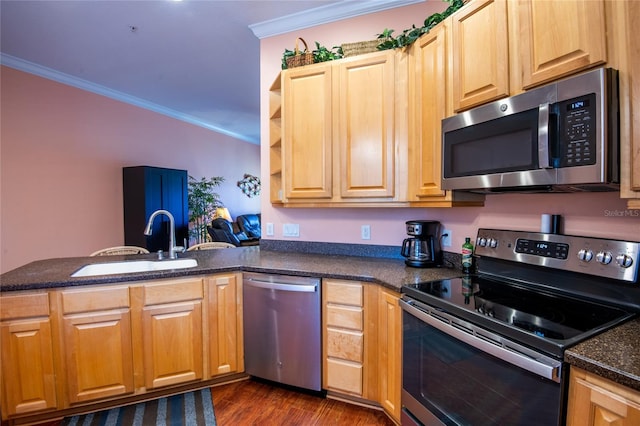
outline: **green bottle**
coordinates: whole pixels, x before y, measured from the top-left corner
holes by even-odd
[[[466,237],[463,245],[462,246],[462,270],[463,274],[471,274],[473,271],[473,246],[470,240],[470,237]]]

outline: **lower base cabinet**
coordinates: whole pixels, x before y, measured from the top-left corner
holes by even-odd
[[[23,293],[0,298],[0,347],[2,352],[0,372],[2,380],[1,397],[1,410],[3,420],[9,416],[16,416],[56,409],[58,405],[56,394],[56,384],[53,359],[53,346],[49,305],[49,297],[48,293],[36,294]]]
[[[203,379],[203,345],[202,326],[203,278],[199,277],[156,283],[149,283],[142,286],[144,305],[142,309],[142,344],[144,355],[144,381],[146,389],[150,389]]]
[[[344,280],[324,279],[322,291],[323,323],[323,388],[336,395],[380,405],[393,420],[400,424],[401,362],[401,313],[399,303],[400,294],[373,284]]]
[[[575,367],[571,367],[567,419],[566,426],[603,426],[607,425],[624,426],[640,425],[640,392],[636,391]]]
[[[28,421],[43,422],[60,416],[59,410],[90,409],[91,404],[99,404],[100,409],[117,405],[121,398],[135,398],[149,392],[169,392],[177,387],[183,390],[197,387],[201,381],[244,371],[242,336],[241,273],[227,273],[206,276],[89,286],[5,294],[0,297],[0,346],[2,350],[0,410],[3,423]]]

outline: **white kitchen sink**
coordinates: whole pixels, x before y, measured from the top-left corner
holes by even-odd
[[[82,277],[104,275],[149,272],[167,270],[191,268],[197,266],[197,261],[194,259],[176,259],[174,260],[150,261],[128,261],[90,264],[84,266],[72,274],[71,277]]]

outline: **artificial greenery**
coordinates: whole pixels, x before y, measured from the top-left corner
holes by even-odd
[[[316,49],[312,51],[314,63],[324,62],[339,59],[341,59],[343,56],[341,47],[334,46],[333,48],[329,49],[315,41]],[[296,56],[296,52],[285,48],[282,59],[282,69],[288,69],[287,59]]]
[[[412,44],[421,36],[427,33],[434,27],[463,6],[466,0],[442,0],[450,4],[446,10],[441,13],[435,13],[425,19],[422,27],[411,26],[413,27],[403,30],[401,34],[396,37],[393,36],[394,29],[386,29],[381,33],[376,36],[380,41],[377,47],[378,50],[383,50],[406,47]],[[334,47],[329,49],[321,45],[316,41],[316,48],[313,52],[313,62],[315,63],[341,59],[343,56],[342,47]],[[282,59],[282,69],[288,69],[287,59],[296,55],[295,51],[285,49]]]
[[[189,175],[188,182],[188,203],[190,228],[189,233],[190,238],[194,239],[196,243],[206,242],[209,238],[207,226],[211,221],[217,207],[223,207],[219,194],[215,193],[215,188],[219,186],[224,181],[224,177],[218,176],[212,177],[208,179],[204,177],[198,180]]]
[[[385,29],[382,33],[378,34],[377,38],[383,40],[377,47],[378,50],[384,50],[405,47],[410,45],[416,41],[421,36],[429,32],[434,27],[463,6],[465,0],[442,0],[449,3],[449,7],[441,13],[435,13],[425,19],[423,26],[417,27],[413,24],[411,28],[404,30],[398,37],[393,37],[394,29]]]

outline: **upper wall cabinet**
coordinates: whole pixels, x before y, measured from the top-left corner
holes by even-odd
[[[517,8],[514,14],[518,30],[517,34],[522,71],[522,84],[524,89],[548,82],[603,63],[607,62],[604,0],[594,0],[549,1],[545,0],[521,0],[516,2],[511,2],[508,6]]]
[[[410,49],[409,82],[410,104],[409,121],[409,153],[409,188],[410,200],[414,206],[447,207],[466,204],[481,205],[485,198],[481,195],[440,190],[441,170],[441,120],[451,114],[451,96],[452,92],[449,88],[451,77],[451,71],[449,49],[451,41],[451,19],[448,19],[415,42]]]
[[[284,186],[286,199],[319,199],[330,200],[332,196],[332,166],[333,96],[332,84],[333,66],[329,63],[293,69],[283,73],[283,146],[285,174]]]
[[[291,69],[282,73],[282,158],[284,203],[323,205],[339,204],[384,203],[402,200],[406,197],[406,190],[398,191],[396,176],[398,161],[395,154],[398,148],[396,122],[396,51],[382,51],[337,61]],[[406,78],[401,82],[406,85]]]
[[[458,112],[509,95],[509,55],[507,15],[507,5],[506,0],[474,0],[452,16],[452,54],[453,80],[451,85],[453,92],[453,111]]]

